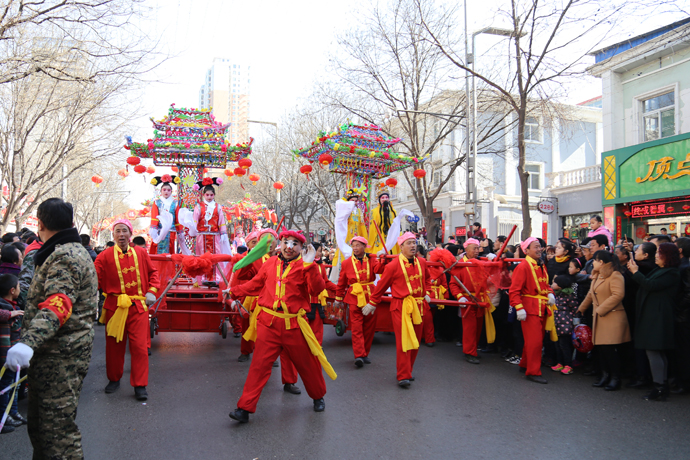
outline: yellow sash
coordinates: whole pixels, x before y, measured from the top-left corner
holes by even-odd
[[[142,292],[141,281],[141,277],[139,269],[138,258],[135,250],[131,247],[131,253],[134,260],[134,268],[136,272],[138,295],[131,295],[126,294],[126,288],[119,259],[126,257],[117,244],[114,248],[114,258],[120,282],[122,294],[110,294],[104,293],[105,296],[110,295],[117,295],[118,298],[116,311],[107,323],[106,328],[107,335],[111,336],[116,338],[116,342],[122,341],[129,308],[133,303],[133,300],[138,300],[145,301],[145,297]],[[99,322],[105,325],[105,315],[104,311],[100,318]],[[148,311],[148,307],[143,302],[142,304],[144,311]]]
[[[255,301],[257,300],[258,296],[246,296],[244,301],[242,305],[246,311],[251,313],[252,311],[252,307]]]
[[[414,297],[414,291],[411,286],[410,280],[405,267],[406,258],[401,253],[399,256],[399,262],[410,294],[404,298],[402,302],[401,323],[401,342],[403,352],[413,349],[419,349],[419,344],[414,330],[414,326],[422,323],[423,308],[421,308],[421,302],[423,302],[423,297]],[[416,257],[414,260],[418,275],[420,278],[420,283],[423,287],[423,276],[420,264]],[[423,293],[423,289],[419,290]]]
[[[494,307],[485,291],[480,293],[472,294],[488,303],[490,307],[485,309],[484,320],[485,318],[485,329],[488,343],[494,343],[495,339],[495,324],[493,320],[492,312],[495,311],[495,305]],[[477,288],[475,284],[469,267],[464,267],[467,271],[471,281],[473,290]],[[463,256],[463,262],[469,262],[468,258],[465,256]]]
[[[326,306],[327,304],[328,291],[325,288],[318,296],[318,301],[322,306]]]
[[[276,300],[274,301],[273,310],[277,310],[280,306],[285,310],[287,310],[287,306],[283,298],[285,294],[286,287],[285,280],[290,272],[292,267],[295,262],[301,259],[301,255],[289,262],[286,270],[281,273],[282,269],[282,261],[279,259],[276,264]]]
[[[355,260],[357,258],[353,255],[350,259],[353,266],[354,272],[357,279],[357,282],[352,285],[351,293],[357,297],[357,306],[360,308],[366,306],[367,302],[364,287],[365,286],[373,284],[373,282],[366,282],[362,283],[360,277]],[[363,261],[366,269],[367,279],[369,279],[370,271],[370,267],[369,260],[366,254],[365,255]]]
[[[285,320],[285,328],[290,330],[290,318],[296,318],[300,329],[313,355],[317,357],[324,370],[332,380],[336,379],[337,375],[327,359],[307,320],[305,318],[306,313],[304,309],[300,309],[297,314],[293,314],[274,311],[265,307],[257,306],[252,316],[249,327],[244,336],[245,340],[255,341],[257,336],[256,325],[256,318],[260,310],[266,313]]]

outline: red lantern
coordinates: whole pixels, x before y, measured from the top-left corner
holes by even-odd
[[[389,186],[389,187],[394,188],[397,186],[398,182],[395,178],[391,178],[387,179],[385,183]]]
[[[632,212],[628,210],[627,209],[624,213],[624,214],[626,217],[630,217],[632,214]]]
[[[174,166],[171,168],[173,172],[178,172],[179,170],[179,168],[175,166]]]
[[[250,168],[252,166],[252,162],[251,160],[247,158],[243,158],[238,161],[238,165],[245,170]]]
[[[245,175],[246,173],[246,171],[244,169],[240,168],[235,168],[234,173],[236,176],[241,177]]]
[[[121,169],[117,171],[117,173],[120,176],[124,179],[125,178],[129,175],[129,172],[124,168]]]
[[[234,173],[229,169],[225,169],[224,172],[225,175],[229,178],[233,177],[234,175]]]
[[[136,165],[140,164],[141,161],[140,158],[133,156],[131,156],[127,158],[127,164],[132,165]]]
[[[311,165],[305,165],[300,168],[300,172],[304,174],[309,178],[309,174],[311,173],[313,169]]]
[[[248,177],[249,179],[252,183],[252,185],[256,185],[256,183],[260,180],[260,176],[256,174],[250,174]]]
[[[209,168],[204,168],[203,171],[204,175],[205,174],[209,172]]]
[[[149,174],[153,174],[155,171],[155,167],[153,166],[149,166],[146,168],[146,172]]]
[[[100,175],[96,174],[91,177],[92,182],[98,187],[103,181],[103,179]]]
[[[414,177],[421,180],[426,175],[426,171],[423,169],[418,169],[413,172]]]
[[[274,182],[273,187],[277,190],[282,190],[280,189],[284,188],[284,183],[277,181],[278,182]]]
[[[318,157],[319,163],[325,166],[330,164],[333,160],[333,158],[330,154],[326,153],[322,154]]]
[[[134,171],[139,174],[141,174],[145,173],[147,169],[145,166],[139,164],[134,167]]]

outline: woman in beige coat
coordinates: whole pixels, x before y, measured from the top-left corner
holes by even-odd
[[[628,321],[622,302],[625,294],[625,283],[622,275],[617,257],[606,251],[598,251],[594,254],[592,281],[589,292],[578,309],[578,313],[584,313],[592,304],[594,309],[592,334],[594,344],[601,359],[603,373],[601,379],[592,385],[596,387],[604,387],[608,391],[613,391],[620,388],[621,380],[621,363],[619,345],[631,341],[631,336]]]

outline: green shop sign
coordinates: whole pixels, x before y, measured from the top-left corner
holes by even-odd
[[[690,194],[690,133],[661,140],[654,141],[608,152],[602,153],[602,191],[604,203],[616,203],[650,199],[671,197]]]

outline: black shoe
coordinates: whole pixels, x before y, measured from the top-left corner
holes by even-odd
[[[610,375],[608,373],[604,373],[599,381],[592,384],[593,387],[603,387],[607,384],[608,384],[610,379]]]
[[[278,361],[275,361],[272,366],[273,367],[275,368],[279,366]]]
[[[540,375],[527,375],[526,378],[531,381],[536,382],[534,383],[546,384],[548,383],[546,379]]]
[[[293,384],[292,384],[286,383],[288,384],[284,384],[284,391],[293,394],[297,395],[301,394],[301,392],[300,388]]]
[[[317,412],[323,412],[325,409],[325,403],[323,398],[319,398],[321,399],[314,399],[313,402],[314,411]]]
[[[410,387],[410,380],[406,379],[405,379],[398,381],[398,386],[402,388],[407,389]]]
[[[642,389],[648,387],[650,384],[650,382],[644,379],[640,379],[638,380],[634,380],[630,382],[626,385],[627,388]]]
[[[362,358],[356,358],[354,361],[355,366],[358,368],[362,368],[364,364],[364,362]]]
[[[151,356],[151,348],[148,348],[147,351],[148,356]]]
[[[27,424],[28,422],[29,421],[18,412],[15,414],[10,414],[15,421],[18,421],[22,423],[20,424]]]
[[[234,338],[239,338],[241,337],[241,333],[234,333]]]
[[[364,364],[371,364],[371,361],[369,357],[367,356],[360,358],[363,360]]]
[[[5,423],[6,426],[18,427],[22,425],[22,422],[14,419],[11,415],[8,415],[6,420]]]
[[[241,354],[238,358],[238,362],[245,362],[249,360],[249,355]]]
[[[435,346],[435,342],[430,342],[425,344],[427,345],[425,346],[429,347],[433,347]]]
[[[664,389],[664,385],[661,385],[654,382],[652,391],[641,398],[651,401],[666,401],[668,394]]]
[[[1,434],[5,434],[10,433],[15,431],[15,427],[10,425],[6,423],[0,432]]]
[[[140,401],[145,401],[148,399],[148,395],[145,386],[137,386],[139,387],[135,387],[135,398]]]
[[[229,414],[230,418],[237,421],[241,423],[247,423],[249,419],[249,412],[245,410],[237,408],[237,409]]]
[[[413,376],[412,375],[409,379],[410,383],[411,382],[415,381],[415,377]]]
[[[465,356],[465,360],[470,363],[473,364],[480,364],[480,362],[478,358],[472,355],[466,354]]]
[[[116,381],[109,381],[108,385],[105,388],[105,393],[109,394],[113,393],[119,389],[120,385],[120,381]]]
[[[605,391],[615,391],[619,389],[621,385],[621,381],[619,377],[612,377],[609,383],[604,387]]]

